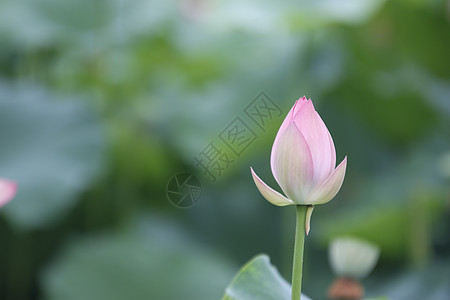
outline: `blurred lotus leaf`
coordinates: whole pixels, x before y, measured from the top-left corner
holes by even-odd
[[[170,223],[159,220],[145,223],[140,231],[137,226],[121,234],[111,234],[74,241],[52,266],[45,271],[42,278],[44,291],[46,295],[45,299],[54,300],[64,299],[69,300],[141,300],[155,299],[174,300],[186,299],[205,300],[219,299],[227,283],[232,276],[233,272],[232,264],[222,257],[202,248],[188,240],[177,227]]]
[[[395,274],[391,274],[378,279],[367,286],[371,294],[380,295],[385,295],[389,300],[414,299],[441,300],[449,299],[450,289],[449,281],[450,277],[450,259],[439,259],[433,263],[420,269],[410,270]]]
[[[57,95],[32,85],[22,85],[18,88],[0,81],[0,171],[2,175],[18,182],[19,187],[17,197],[1,210],[16,227],[24,229],[38,228],[51,224],[57,219],[61,218],[74,204],[77,195],[85,189],[99,171],[101,165],[104,142],[102,131],[99,121],[86,102],[67,99],[56,99]]]

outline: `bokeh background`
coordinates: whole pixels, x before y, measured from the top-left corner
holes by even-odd
[[[380,262],[364,283],[368,295],[400,299],[450,300],[450,2],[441,0],[318,0],[314,1],[222,0],[1,0],[0,5],[0,176],[18,181],[19,195],[0,211],[0,299],[93,300],[147,299],[158,300],[218,300],[241,265],[257,254],[266,252],[285,278],[290,280],[295,214],[294,209],[274,207],[261,197],[250,177],[250,165],[270,186],[277,186],[270,172],[270,149],[278,127],[296,99],[310,96],[334,138],[339,162],[348,154],[347,176],[339,194],[331,203],[315,208],[305,254],[304,292],[315,300],[323,298],[334,277],[328,262],[327,245],[334,236],[351,235],[371,241],[381,246]],[[201,181],[202,191],[198,202],[190,208],[180,209],[170,203],[167,196],[168,181],[181,171],[193,174]],[[258,136],[237,156],[219,137],[237,117]],[[196,161],[211,142],[233,161],[213,180]],[[263,92],[283,113],[268,117],[261,128],[246,113],[246,108]]]

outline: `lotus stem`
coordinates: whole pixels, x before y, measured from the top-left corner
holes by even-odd
[[[292,287],[292,300],[301,300],[302,275],[303,263],[304,244],[305,238],[305,224],[306,214],[308,206],[304,205],[297,205],[296,207],[297,217],[295,239],[294,253],[293,260]]]

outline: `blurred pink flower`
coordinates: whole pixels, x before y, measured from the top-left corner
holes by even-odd
[[[336,161],[336,153],[332,138],[326,126],[314,108],[312,101],[303,97],[296,102],[281,125],[274,142],[271,155],[271,167],[273,175],[280,186],[286,197],[271,188],[262,181],[251,168],[252,175],[256,185],[263,196],[270,202],[278,206],[295,205],[313,205],[326,203],[333,199],[340,189],[345,176],[347,157],[335,169]]]
[[[1,207],[6,204],[15,196],[17,189],[17,185],[15,182],[5,179],[0,178],[0,207]]]

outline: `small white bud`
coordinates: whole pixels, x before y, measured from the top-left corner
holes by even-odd
[[[348,237],[343,238],[338,238],[333,240],[329,248],[329,259],[333,270],[337,275],[357,279],[361,279],[367,276],[375,266],[379,257],[379,248],[373,244],[362,240]]]

